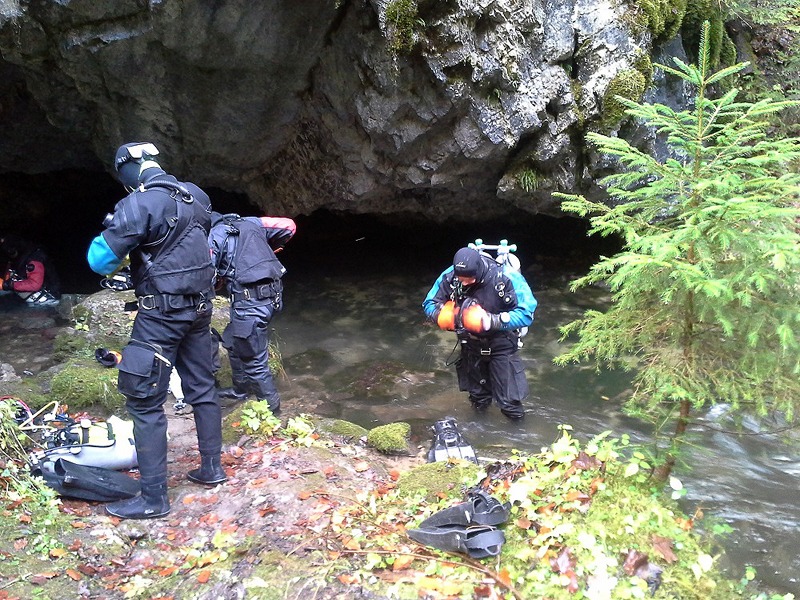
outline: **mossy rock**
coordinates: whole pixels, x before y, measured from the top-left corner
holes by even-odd
[[[96,363],[73,362],[68,364],[60,371],[54,375],[51,384],[51,398],[69,406],[70,411],[81,410],[100,406],[110,414],[118,413],[124,408],[125,397],[117,391],[117,369],[110,369],[103,367]]]
[[[407,372],[403,364],[381,360],[361,362],[326,379],[330,390],[347,392],[355,396],[370,397],[385,397],[392,396],[398,382],[402,380],[402,375]]]
[[[480,467],[469,461],[454,460],[445,462],[441,461],[421,465],[401,474],[397,484],[398,494],[402,497],[424,496],[429,501],[434,501],[443,495],[457,495],[461,493],[461,488],[465,483],[476,482],[481,471]]]
[[[130,337],[135,312],[125,310],[125,304],[137,300],[133,290],[119,292],[104,290],[89,296],[72,309],[72,317],[76,325],[76,329],[86,329],[90,340],[102,340],[111,346],[124,346]]]
[[[313,348],[308,350],[294,355],[285,359],[284,366],[287,371],[297,374],[320,373],[324,371],[336,362],[330,352],[317,348]]]
[[[367,444],[383,454],[395,455],[400,454],[408,454],[409,450],[410,434],[411,428],[409,424],[404,422],[398,422],[376,427],[367,433]]]
[[[85,335],[81,335],[75,331],[67,331],[57,335],[53,343],[53,357],[58,362],[62,362],[70,358],[83,355],[88,357],[92,345]]]
[[[358,425],[348,421],[337,419],[322,419],[316,422],[316,425],[319,430],[328,434],[350,439],[357,440],[368,435],[368,430]]]
[[[617,96],[636,102],[640,102],[648,83],[642,73],[635,69],[628,69],[622,71],[615,76],[610,83],[603,98],[602,111],[602,124],[604,128],[609,129],[613,127],[621,121],[625,115],[626,106],[620,102]]]

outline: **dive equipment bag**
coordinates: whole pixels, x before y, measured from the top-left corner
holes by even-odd
[[[477,464],[478,460],[472,447],[463,437],[458,429],[456,420],[452,417],[447,417],[436,422],[432,428],[434,435],[432,445],[428,453],[428,462],[434,462],[447,461],[451,459],[459,459],[471,461]]]

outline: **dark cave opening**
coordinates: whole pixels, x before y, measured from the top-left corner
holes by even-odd
[[[600,255],[616,251],[616,241],[587,236],[587,222],[573,218],[557,218],[520,211],[505,221],[457,221],[438,223],[417,215],[382,215],[345,213],[322,209],[308,215],[273,215],[293,217],[297,224],[297,233],[280,258],[293,274],[356,273],[371,270],[382,273],[401,270],[410,262],[427,261],[434,273],[445,267],[457,249],[478,238],[494,245],[503,239],[516,244],[523,265],[536,265],[538,272],[584,271]],[[13,232],[41,245],[50,256],[61,279],[64,293],[92,293],[99,290],[99,277],[88,268],[85,256],[90,242],[102,229],[103,218],[125,194],[119,183],[105,172],[71,170],[37,175],[9,173],[0,176],[0,232]],[[263,212],[243,195],[206,187],[216,211],[258,216]]]

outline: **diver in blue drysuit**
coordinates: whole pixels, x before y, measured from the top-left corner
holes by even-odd
[[[428,293],[422,305],[427,317],[444,329],[455,330],[459,341],[460,356],[456,363],[459,389],[468,392],[470,401],[476,409],[486,409],[494,399],[504,415],[515,420],[524,417],[523,401],[528,397],[528,386],[519,352],[520,330],[532,324],[537,302],[527,282],[518,271],[511,270],[507,272],[490,257],[466,246],[456,252],[452,265],[442,272]]]

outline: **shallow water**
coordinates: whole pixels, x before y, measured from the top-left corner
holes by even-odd
[[[583,291],[578,295],[568,292],[569,273],[549,273],[529,264],[526,273],[539,303],[535,321],[521,351],[531,390],[523,423],[511,423],[494,407],[482,414],[474,413],[465,395],[457,390],[454,368],[446,363],[454,357],[455,335],[426,324],[420,303],[449,257],[390,256],[355,245],[353,252],[320,253],[317,258],[282,256],[289,270],[285,279],[285,309],[273,322],[273,333],[285,361],[287,377],[277,379],[284,401],[306,411],[349,420],[368,428],[394,421],[409,421],[416,442],[427,449],[432,422],[449,415],[456,418],[465,437],[482,456],[505,456],[511,448],[534,452],[558,438],[558,424],[571,424],[575,436],[583,440],[609,429],[617,436],[627,432],[635,443],[651,439],[650,428],[620,412],[620,401],[628,387],[628,376],[618,373],[597,374],[590,366],[554,367],[551,359],[562,350],[557,327],[581,315],[586,308],[603,306],[608,297],[602,290]],[[740,578],[747,563],[756,567],[759,579],[779,591],[800,594],[800,558],[798,554],[800,451],[769,436],[721,434],[716,429],[732,429],[723,407],[717,407],[691,429],[688,436],[693,445],[686,462],[693,467],[680,466],[676,473],[689,491],[682,505],[689,515],[701,509],[706,515],[730,524],[735,530],[724,543],[732,576]],[[51,365],[47,353],[59,315],[54,310],[33,312],[0,296],[0,362],[11,362],[19,375],[25,369],[35,373]]]
[[[464,393],[458,391],[453,367],[446,364],[454,357],[455,335],[425,323],[420,303],[440,271],[428,262],[407,261],[402,268],[384,269],[378,261],[362,256],[362,268],[292,264],[285,280],[286,309],[273,323],[290,379],[279,382],[285,401],[312,406],[321,414],[350,420],[368,428],[394,421],[409,421],[417,444],[428,447],[432,422],[449,415],[456,418],[463,434],[481,456],[503,456],[510,449],[535,451],[557,439],[559,423],[572,425],[574,435],[582,440],[609,429],[617,436],[627,432],[633,443],[651,440],[650,427],[621,413],[620,402],[628,387],[629,377],[623,373],[596,373],[591,366],[555,367],[551,359],[562,350],[557,327],[581,315],[586,308],[603,306],[609,298],[603,290],[582,291],[579,296],[568,291],[569,274],[550,274],[538,280],[526,272],[539,304],[533,324],[521,350],[531,390],[523,423],[511,423],[494,407],[484,414],[475,414]],[[800,449],[786,446],[772,436],[722,434],[710,428],[732,429],[723,407],[717,407],[688,432],[692,447],[685,459],[692,468],[680,466],[676,472],[689,492],[682,504],[688,515],[703,510],[707,523],[713,519],[730,524],[735,530],[724,543],[732,576],[740,578],[747,563],[756,567],[759,579],[782,592],[800,592],[800,559],[797,549],[800,508],[797,503]],[[314,385],[308,387],[308,371],[313,372]]]

